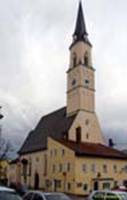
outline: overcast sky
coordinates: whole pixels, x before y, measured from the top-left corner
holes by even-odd
[[[0,103],[2,107],[2,111],[5,116],[1,123],[3,127],[3,135],[12,139],[17,143],[21,143],[31,129],[34,128],[40,118],[45,114],[66,105],[66,74],[69,64],[69,52],[68,48],[71,43],[76,20],[78,4],[78,0],[28,0],[0,0]],[[82,0],[87,28],[90,40],[93,45],[93,66],[96,70],[96,108],[103,132],[106,138],[113,137],[119,143],[127,143],[127,0]]]

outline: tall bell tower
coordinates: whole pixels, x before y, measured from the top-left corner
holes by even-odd
[[[69,69],[67,73],[67,115],[71,115],[80,111],[94,112],[95,110],[95,92],[94,73],[95,71],[92,65],[92,61],[91,54],[92,46],[89,40],[84,18],[82,6],[81,2],[80,1],[78,12],[76,25],[75,30],[73,36],[73,41],[70,47],[70,65]]]
[[[88,38],[88,35],[84,18],[82,6],[81,2],[80,1],[78,12],[75,30],[73,36],[73,41],[70,47],[70,65],[67,74],[67,116],[72,116],[70,115],[76,114],[76,118],[69,132],[69,139],[74,140],[78,140],[75,138],[79,137],[82,141],[86,142],[99,143],[103,144],[105,143],[98,119],[96,115],[95,108],[95,71],[92,64],[92,58],[91,54],[92,46]],[[80,134],[78,131],[76,134],[76,130],[80,130]]]

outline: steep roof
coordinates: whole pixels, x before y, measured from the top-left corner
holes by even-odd
[[[86,24],[85,23],[83,11],[81,1],[79,4],[78,15],[77,16],[76,27],[75,28],[74,35],[76,35],[78,39],[83,39],[84,35],[88,36],[86,35],[88,35],[86,28]]]
[[[35,129],[36,130],[31,131],[25,141],[19,152],[19,154],[24,154],[33,152],[43,150],[47,148],[47,137],[50,136],[54,138],[59,139],[64,138],[64,137],[67,133],[72,123],[75,118],[75,116],[69,117],[66,116],[66,107],[64,107],[54,112],[42,117]]]
[[[102,144],[98,143],[89,143],[87,142],[77,143],[73,141],[69,141],[65,140],[61,139],[63,140],[59,140],[57,141],[66,146],[74,151],[75,151],[76,156],[82,157],[81,156],[95,157],[108,158],[123,159],[127,159],[127,155],[126,155],[121,151],[117,150]]]
[[[79,41],[82,41],[90,45],[91,46],[92,46],[88,38],[88,35],[86,27],[85,20],[83,12],[82,4],[80,0],[79,5],[77,17],[75,29],[73,36],[73,42],[71,46],[70,47],[70,48],[76,43]]]

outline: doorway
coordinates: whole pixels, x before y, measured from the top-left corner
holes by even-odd
[[[36,189],[34,190],[39,189],[39,175],[36,171],[34,179],[34,189]]]
[[[94,190],[98,190],[99,189],[99,185],[98,181],[95,181],[94,184]]]

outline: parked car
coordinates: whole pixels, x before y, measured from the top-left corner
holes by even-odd
[[[17,193],[21,196],[24,196],[28,191],[27,187],[24,185],[20,183],[17,183],[16,188],[17,189],[15,189]]]
[[[22,198],[14,191],[16,190],[11,189],[6,187],[0,186],[0,200],[22,200]]]
[[[38,191],[31,191],[29,192],[24,196],[23,200],[71,200],[70,197],[69,197],[66,195],[62,193],[46,193]]]
[[[113,189],[113,191],[120,191],[127,192],[127,187],[123,186],[119,186],[119,187]]]
[[[88,198],[88,200],[127,200],[127,193],[122,191],[115,191],[106,190],[102,191],[93,191]]]

